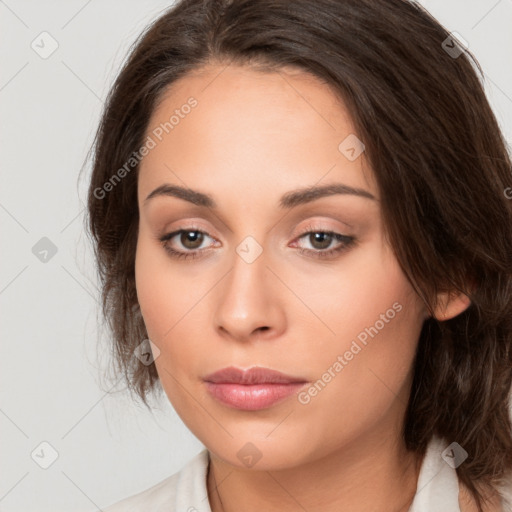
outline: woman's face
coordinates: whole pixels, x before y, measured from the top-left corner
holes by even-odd
[[[176,82],[153,114],[146,135],[148,152],[141,164],[138,185],[140,220],[136,260],[136,282],[138,298],[149,337],[160,352],[155,362],[163,388],[180,417],[206,447],[232,465],[249,467],[250,456],[262,470],[296,466],[360,442],[376,442],[388,433],[399,435],[411,383],[413,358],[426,310],[402,272],[384,235],[378,190],[346,111],[327,86],[310,75],[291,70],[265,74],[243,67],[218,65],[205,68]],[[207,383],[204,378],[228,366],[245,370],[255,366],[275,370],[295,378],[299,383],[234,384],[222,379],[216,384]]]

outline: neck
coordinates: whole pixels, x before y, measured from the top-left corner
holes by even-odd
[[[321,458],[305,462],[301,465],[276,471],[261,471],[238,468],[226,463],[211,452],[207,481],[211,512],[232,512],[242,509],[246,512],[258,512],[264,509],[268,512],[280,512],[284,510],[308,510],[364,512],[407,512],[414,498],[422,459],[406,450],[402,441],[392,437],[383,438],[382,433],[361,437]]]

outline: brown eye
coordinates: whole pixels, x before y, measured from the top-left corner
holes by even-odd
[[[312,225],[308,230],[299,237],[299,240],[304,240],[311,248],[299,247],[299,252],[308,256],[322,258],[334,258],[338,255],[354,246],[356,242],[355,237],[341,234],[335,232],[316,229]]]
[[[205,241],[206,238],[212,238],[211,236],[197,228],[191,228],[187,229],[180,229],[171,233],[165,234],[159,238],[162,245],[170,256],[177,259],[194,259],[202,257],[210,249],[207,247],[201,247]]]
[[[327,249],[330,245],[334,237],[330,234],[325,232],[315,232],[309,234],[309,239],[313,247],[318,250]]]
[[[204,234],[199,231],[195,231],[189,230],[191,231],[182,231],[180,238],[180,242],[182,246],[188,249],[192,250],[196,249],[200,247],[204,239]]]

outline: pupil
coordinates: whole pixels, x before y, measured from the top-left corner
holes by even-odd
[[[317,248],[327,248],[330,244],[330,235],[326,233],[313,233],[314,241],[316,242],[320,242],[320,247]],[[313,246],[315,246],[315,243],[313,243]]]
[[[188,248],[193,249],[200,246],[202,241],[202,233],[195,231],[188,231],[182,234],[182,242],[184,246]]]

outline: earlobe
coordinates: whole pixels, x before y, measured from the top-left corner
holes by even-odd
[[[439,321],[443,321],[451,319],[462,313],[464,311],[470,306],[471,302],[470,298],[464,293],[459,291],[455,292],[443,292],[438,295],[438,300],[437,305],[434,311],[434,318]]]

